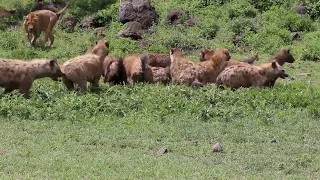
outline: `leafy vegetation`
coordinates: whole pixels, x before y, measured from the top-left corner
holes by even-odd
[[[285,70],[295,79],[278,80],[274,88],[251,88],[234,91],[227,89],[222,90],[212,85],[199,89],[194,89],[183,86],[139,84],[131,86],[110,86],[101,82],[100,87],[86,93],[68,92],[61,82],[55,82],[49,79],[42,79],[34,82],[30,99],[25,99],[16,92],[6,95],[0,89],[0,134],[1,138],[0,151],[0,179],[87,179],[91,178],[108,179],[237,179],[275,178],[280,179],[305,178],[312,179],[320,176],[320,139],[319,126],[320,112],[320,65],[316,62],[320,56],[319,2],[315,1],[300,2],[295,0],[281,1],[264,0],[254,1],[205,0],[189,1],[180,0],[152,1],[160,17],[159,23],[154,25],[143,37],[150,45],[146,48],[140,47],[138,42],[115,36],[124,27],[118,20],[118,9],[120,1],[79,0],[73,2],[68,11],[80,19],[87,15],[94,15],[94,24],[107,26],[105,33],[110,41],[110,54],[119,56],[146,51],[168,53],[170,47],[182,47],[187,56],[195,60],[199,59],[198,50],[202,48],[225,47],[230,49],[232,57],[239,59],[250,55],[250,49],[259,52],[261,59],[258,63],[263,62],[282,47],[290,48],[295,58],[294,68],[284,65]],[[24,59],[55,57],[61,62],[78,55],[95,41],[94,30],[77,28],[75,32],[69,33],[56,26],[54,32],[56,39],[51,48],[25,46],[23,28],[8,28],[8,24],[16,21],[21,25],[23,16],[31,6],[34,0],[0,0],[4,8],[17,9],[17,15],[0,19],[0,57]],[[190,12],[190,16],[200,19],[194,26],[189,27],[184,24],[166,25],[166,16],[171,9],[177,7]],[[308,15],[300,15],[294,12],[294,7],[303,2],[309,11]],[[223,153],[211,153],[211,146],[219,141],[224,149]],[[158,149],[164,146],[169,147],[169,153],[162,155],[157,154]],[[301,41],[295,41],[291,34],[294,30],[301,33]],[[186,141],[199,140],[198,146],[185,146]],[[311,77],[295,77],[300,72],[311,72]],[[234,36],[244,37],[235,43]],[[270,143],[273,138],[277,143]]]

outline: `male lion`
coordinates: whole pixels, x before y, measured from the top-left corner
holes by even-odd
[[[41,33],[42,32],[46,32],[45,33],[44,43],[47,43],[49,38],[50,40],[49,46],[51,46],[52,45],[54,41],[54,37],[52,33],[52,30],[57,21],[59,17],[67,8],[71,1],[72,0],[69,0],[69,2],[63,9],[56,13],[49,10],[39,10],[32,12],[31,12],[26,16],[24,16],[24,23],[23,23],[26,33],[26,38],[31,45],[34,45],[36,41],[39,37]]]

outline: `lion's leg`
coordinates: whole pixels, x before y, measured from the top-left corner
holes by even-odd
[[[54,41],[54,37],[52,33],[53,28],[56,23],[58,19],[59,18],[54,18],[49,20],[52,22],[50,22],[48,27],[47,28],[46,33],[46,37],[45,42],[49,41],[48,40],[48,38],[50,38],[50,42],[48,46],[51,46],[52,45]]]
[[[49,46],[51,46],[52,45],[54,41],[54,37],[51,31],[50,36],[50,42]]]
[[[26,41],[29,43],[31,43],[31,34],[29,33],[24,34],[26,35]]]
[[[34,33],[34,35],[32,39],[31,40],[31,45],[34,45],[37,39],[39,38],[40,34],[41,33],[36,32],[38,33]]]
[[[48,41],[49,35],[50,37],[50,32],[47,31],[49,30],[45,31],[45,34],[43,44],[46,45]]]

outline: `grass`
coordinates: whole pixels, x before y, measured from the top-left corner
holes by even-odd
[[[292,69],[285,65],[285,70],[296,80],[278,80],[274,88],[251,88],[232,91],[228,89],[222,90],[212,85],[199,89],[192,89],[184,86],[137,84],[133,86],[110,86],[101,82],[100,88],[84,93],[68,92],[61,82],[55,82],[49,79],[42,79],[34,82],[30,99],[25,99],[16,92],[6,96],[0,88],[0,158],[0,179],[314,179],[320,177],[320,135],[319,130],[320,108],[320,63],[302,60],[309,47],[307,39],[315,43],[317,37],[306,31],[306,42],[278,45],[291,47],[297,60]],[[41,57],[58,57],[60,63],[78,55],[94,41],[93,30],[79,30],[70,34],[57,27],[54,32],[56,40],[52,48],[28,47],[23,43],[23,30],[0,31],[0,57],[26,59]],[[222,35],[228,33],[225,29],[217,32],[217,39],[196,41],[198,27],[185,30],[181,27],[167,27],[161,23],[155,27],[156,33],[145,36],[150,43],[149,51],[167,52],[169,44],[178,41],[179,45],[189,50],[187,56],[198,60],[198,47],[230,46],[232,57],[241,58],[251,53],[233,46]],[[117,22],[112,22],[107,32],[111,47],[110,55],[122,55],[145,51],[136,42],[126,39],[118,39],[113,36],[123,27]],[[168,9],[177,5],[178,1],[164,5],[159,1],[153,1],[163,18]],[[273,54],[273,50],[262,51],[272,46],[271,40],[257,48],[261,50],[262,62]],[[224,149],[223,153],[211,153],[211,146],[219,141]],[[195,0],[190,4],[181,4],[183,8],[191,7],[194,14],[201,14]],[[312,72],[311,77],[297,78],[296,74],[302,72]],[[162,147],[169,147],[169,153],[160,155],[156,152]],[[186,141],[199,140],[198,146],[185,146]],[[313,56],[318,56],[318,48],[311,47]],[[13,7],[9,1],[1,1],[8,7]],[[178,38],[168,42],[171,37],[184,37],[180,42]],[[232,3],[221,6],[233,7]],[[277,143],[271,143],[271,139],[276,139]],[[253,39],[262,35],[258,34]]]

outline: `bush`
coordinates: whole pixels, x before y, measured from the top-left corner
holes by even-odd
[[[310,13],[308,13],[313,20],[318,19],[320,18],[320,3],[319,1],[313,2],[307,1],[309,2],[305,2],[305,5],[309,12]]]
[[[292,10],[289,10],[283,7],[272,7],[270,10],[262,14],[262,19],[261,24],[265,25],[268,24],[272,23],[276,24],[279,28],[288,30],[292,32],[301,31],[311,31],[315,30],[315,28],[311,19],[308,15],[300,15],[296,13]]]
[[[308,33],[304,35],[303,36],[304,43],[303,44],[300,49],[302,50],[301,52],[300,59],[306,61],[311,61],[320,60],[320,43],[319,45],[320,39],[320,31],[318,31],[316,32]]]
[[[258,12],[251,4],[246,1],[236,1],[227,4],[222,7],[222,8],[226,10],[228,15],[228,18],[231,19],[238,17],[244,17],[253,18],[257,16]]]
[[[279,28],[276,24],[270,24],[270,25],[262,27],[258,30],[256,34],[250,33],[252,34],[247,34],[244,39],[244,42],[260,52],[275,52],[279,50],[279,48],[284,47],[290,45],[292,40],[291,39],[290,32],[284,29]]]
[[[101,27],[110,24],[111,22],[118,21],[118,8],[116,8],[120,5],[117,3],[116,4],[112,4],[109,8],[101,10],[98,11],[95,15],[93,19],[93,26],[96,27]]]

